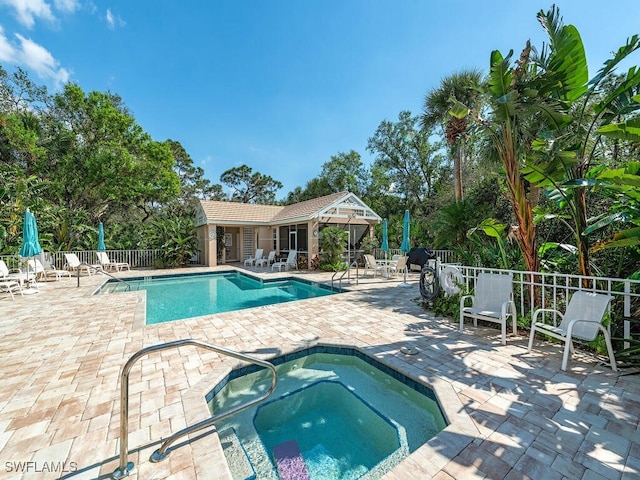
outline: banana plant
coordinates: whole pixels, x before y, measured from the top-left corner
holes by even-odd
[[[506,252],[504,246],[503,239],[504,233],[507,228],[507,225],[499,223],[496,219],[492,218],[484,220],[477,226],[469,230],[467,234],[469,237],[478,231],[482,231],[488,236],[496,239],[500,250],[504,270],[505,269],[509,269]]]
[[[625,168],[617,169],[607,169],[602,171],[597,178],[600,186],[608,190],[617,199],[611,211],[599,216],[583,233],[586,235],[612,225],[632,225],[627,228],[623,228],[611,237],[593,246],[593,251],[609,248],[640,246],[640,162],[634,161],[627,164]]]
[[[578,252],[580,274],[587,276],[591,274],[589,259],[590,250],[587,208],[587,191],[598,183],[588,175],[589,169],[606,155],[601,141],[604,136],[624,140],[637,139],[639,135],[637,119],[632,117],[640,110],[638,95],[640,84],[640,69],[632,66],[613,89],[606,90],[603,85],[611,76],[620,63],[640,48],[640,41],[637,35],[633,36],[608,59],[593,79],[588,80],[588,71],[581,37],[573,25],[564,25],[556,7],[546,13],[540,12],[537,17],[549,35],[550,44],[532,61],[536,71],[528,85],[540,95],[538,107],[543,114],[544,122],[531,145],[522,173],[527,181],[546,190],[547,194],[568,212]]]

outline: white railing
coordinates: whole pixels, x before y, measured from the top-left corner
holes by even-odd
[[[453,251],[449,250],[429,250],[443,263],[454,263],[458,261],[457,255]],[[389,249],[386,253],[386,257],[390,258],[394,255],[401,255],[403,254],[402,250],[398,249]],[[374,249],[374,255],[376,259],[381,259],[385,258],[385,252],[379,248]]]
[[[156,266],[156,260],[160,258],[162,253],[162,249],[148,249],[146,250],[106,250],[106,252],[112,262],[127,262],[132,268],[139,267],[152,267]],[[51,262],[57,269],[63,269],[66,263],[64,253],[72,253],[76,254],[79,260],[92,265],[99,264],[96,251],[74,250],[70,251],[47,252],[46,255],[50,256]],[[0,258],[3,259],[9,268],[24,268],[25,261],[17,255],[1,255]],[[196,265],[200,264],[200,256],[196,253],[188,264]]]
[[[612,324],[622,321],[622,338],[627,339],[631,338],[631,330],[632,306],[634,299],[640,298],[640,281],[608,277],[590,277],[575,275],[486,268],[480,267],[473,267],[456,264],[450,264],[458,269],[463,275],[463,284],[461,288],[468,293],[473,290],[477,276],[481,272],[498,273],[512,273],[514,280],[514,300],[521,316],[525,316],[536,308],[551,308],[563,311],[567,301],[573,292],[580,290],[611,295],[614,299],[609,308]],[[449,265],[442,263],[441,269]]]

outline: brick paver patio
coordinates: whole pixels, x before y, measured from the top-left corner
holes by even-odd
[[[387,479],[541,479],[626,480],[640,478],[640,376],[614,372],[580,351],[572,358],[567,372],[560,371],[561,349],[539,340],[530,355],[526,351],[526,337],[509,337],[506,346],[500,345],[498,330],[468,327],[462,335],[448,319],[437,318],[418,304],[417,274],[410,277],[411,287],[399,287],[399,280],[362,279],[348,285],[350,293],[154,325],[142,325],[138,292],[106,296],[90,295],[105,280],[104,276],[82,277],[78,289],[75,278],[45,284],[39,293],[14,299],[0,293],[0,479],[107,478],[118,464],[119,410],[119,372],[128,358],[143,347],[184,338],[194,338],[264,358],[308,345],[330,343],[355,345],[409,375],[434,385],[452,425],[387,474]],[[208,415],[203,396],[236,361],[188,346],[147,356],[132,371],[130,382],[130,461],[136,462],[132,479],[231,479],[216,434],[196,434],[180,444],[166,461],[153,465],[148,458],[162,438]],[[330,274],[293,272],[293,274],[330,282]],[[418,355],[405,355],[400,349],[408,345],[418,348]],[[142,275],[139,270],[121,276]],[[147,270],[144,275],[166,273]]]

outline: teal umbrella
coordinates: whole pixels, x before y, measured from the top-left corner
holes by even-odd
[[[23,227],[23,242],[19,252],[20,256],[27,258],[40,254],[42,250],[38,240],[38,231],[35,216],[27,209],[25,212]]]
[[[403,237],[401,247],[402,253],[407,253],[410,249],[410,239],[409,241],[410,233],[410,218],[409,211],[405,210],[403,222]]]
[[[406,254],[410,249],[410,239],[409,241],[410,233],[410,219],[409,210],[405,210],[403,222],[403,237],[401,247],[403,254]],[[405,266],[404,273],[404,282],[400,285],[408,286],[406,279],[407,273],[407,269]]]
[[[41,253],[42,249],[39,243],[37,226],[35,216],[27,209],[24,216],[23,229],[23,242],[20,250],[19,255],[25,258],[33,257]],[[27,267],[27,282],[28,280],[29,270]]]
[[[100,251],[105,251],[106,247],[104,241],[104,229],[103,224],[104,223],[100,222],[98,228],[98,243],[97,250]]]
[[[385,219],[383,220],[382,231],[382,241],[381,250],[385,252],[385,259],[386,257],[386,253],[389,249],[388,240],[388,233],[387,220]]]

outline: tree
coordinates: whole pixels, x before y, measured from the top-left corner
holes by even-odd
[[[447,176],[443,157],[440,152],[440,145],[429,141],[432,131],[418,128],[418,118],[411,116],[410,111],[401,111],[396,124],[385,120],[379,125],[373,137],[369,138],[367,149],[376,156],[372,169],[373,183],[368,195],[373,196],[390,193],[404,199],[410,209],[423,215],[428,214],[433,205],[431,201],[436,193],[437,184]]]
[[[174,168],[180,180],[181,188],[180,203],[184,205],[189,203],[193,208],[197,199],[214,200],[226,200],[226,196],[221,185],[217,184],[212,185],[210,181],[204,177],[204,170],[200,167],[194,166],[193,161],[182,145],[177,141],[169,139],[165,141],[173,156],[174,160]]]
[[[251,168],[245,164],[238,167],[234,167],[223,172],[220,178],[221,182],[229,186],[234,190],[231,197],[231,201],[246,203],[271,204],[275,204],[275,194],[278,189],[283,188],[281,182],[275,180],[269,176],[258,173],[260,172],[253,173]]]
[[[356,151],[352,150],[347,153],[341,152],[332,156],[329,161],[323,164],[319,179],[324,179],[329,187],[332,193],[343,191],[349,191],[361,197],[366,190],[368,174],[359,154]]]
[[[55,105],[51,122],[48,126],[50,141],[55,147],[49,149],[49,154],[39,173],[56,187],[56,194],[62,203],[72,209],[81,209],[88,212],[90,221],[96,224],[107,214],[123,213],[132,206],[143,212],[142,222],[149,218],[154,205],[163,203],[176,196],[180,190],[180,180],[174,169],[174,158],[167,144],[154,141],[135,121],[118,95],[93,91],[86,95],[78,85],[70,84],[54,98]]]
[[[431,129],[438,124],[444,124],[446,141],[451,150],[454,161],[453,167],[454,192],[456,201],[462,200],[464,196],[462,167],[464,154],[464,138],[469,126],[469,117],[450,116],[449,112],[456,101],[461,103],[474,110],[480,110],[482,97],[481,93],[482,73],[476,68],[455,73],[442,79],[439,86],[429,91],[425,99],[422,120],[422,124],[426,129]]]

